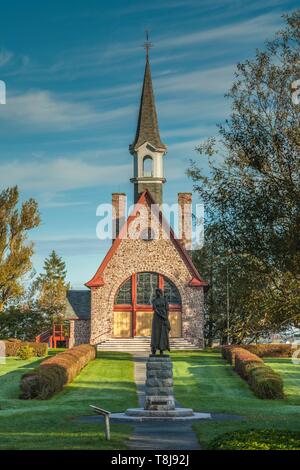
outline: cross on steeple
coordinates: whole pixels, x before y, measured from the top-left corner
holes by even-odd
[[[153,47],[153,45],[149,39],[149,32],[147,29],[145,32],[146,38],[146,40],[143,46],[146,50],[146,56],[148,59],[149,53],[149,49]]]

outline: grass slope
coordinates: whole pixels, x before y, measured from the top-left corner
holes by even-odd
[[[292,431],[300,431],[300,366],[293,364],[289,358],[277,358],[265,360],[274,370],[282,374],[284,381],[284,388],[286,396],[284,400],[262,400],[255,397],[247,385],[234,371],[231,366],[225,363],[218,353],[204,351],[199,353],[173,353],[175,395],[182,406],[191,407],[197,411],[233,414],[244,416],[244,421],[223,420],[199,422],[193,426],[198,435],[202,448],[209,448],[209,442],[223,433],[233,431],[247,431],[251,429],[276,429]]]
[[[89,407],[90,403],[114,412],[121,411],[128,407],[137,406],[136,390],[133,377],[133,364],[130,354],[120,353],[100,353],[97,358],[86,366],[78,377],[60,393],[51,399],[44,401],[39,400],[25,401],[18,399],[20,375],[36,366],[40,362],[35,359],[24,361],[13,358],[7,358],[5,364],[0,364],[0,449],[124,449],[124,441],[129,435],[131,428],[126,425],[111,425],[112,440],[108,442],[104,440],[103,427],[100,423],[81,423],[76,418],[86,415],[93,414]]]

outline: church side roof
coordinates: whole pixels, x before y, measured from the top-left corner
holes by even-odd
[[[85,320],[90,318],[91,304],[91,297],[90,290],[69,290],[67,293],[67,301],[65,317],[67,319]]]
[[[120,244],[124,235],[125,235],[129,226],[137,215],[140,204],[147,204],[150,206],[156,203],[147,189],[140,196],[134,207],[133,211],[129,216],[118,236],[114,241],[93,278],[85,284],[88,288],[97,287],[104,285],[104,281],[102,276],[108,263],[113,256]],[[170,230],[170,237],[181,257],[191,274],[191,280],[189,285],[193,287],[201,287],[208,288],[208,283],[201,278],[188,253],[175,236],[174,232],[164,217],[160,210],[158,217],[160,222],[166,229]]]
[[[135,139],[131,146],[132,149],[137,149],[146,142],[158,149],[162,149],[166,150],[167,148],[163,142],[161,141],[159,129],[156,109],[152,83],[150,66],[148,54],[147,53],[143,85],[141,97],[138,121]]]

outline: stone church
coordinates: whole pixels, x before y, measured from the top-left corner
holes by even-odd
[[[148,48],[146,48],[146,62],[136,134],[129,150],[133,158],[133,176],[131,180],[134,190],[134,210],[125,221],[126,194],[112,193],[112,201],[115,217],[115,232],[111,247],[93,277],[86,282],[87,291],[68,291],[67,315],[70,325],[70,337],[69,346],[87,342],[109,349],[113,349],[114,344],[132,344],[142,338],[146,341],[151,333],[152,309],[151,300],[157,286],[162,289],[169,303],[169,317],[171,325],[171,348],[180,345],[186,349],[203,347],[203,322],[204,294],[207,284],[201,277],[194,265],[189,254],[191,246],[192,193],[178,193],[179,216],[179,234],[177,238],[166,221],[160,209],[163,202],[163,187],[166,182],[164,174],[164,161],[168,147],[162,142],[159,129],[152,83]],[[151,229],[138,236],[131,236],[136,229],[137,218],[141,218],[141,212],[144,218],[155,222],[156,232],[154,237]],[[169,236],[164,236],[167,228]]]

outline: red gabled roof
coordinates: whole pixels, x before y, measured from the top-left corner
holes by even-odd
[[[117,238],[113,242],[101,264],[93,278],[85,284],[88,288],[104,286],[103,273],[108,263],[115,253],[121,242],[123,237],[127,232],[127,229],[132,221],[136,218],[139,205],[144,204],[151,205],[156,203],[147,189],[140,196],[134,207],[133,211],[128,218],[121,230]],[[208,287],[208,283],[202,279],[186,250],[181,244],[177,238],[175,238],[174,232],[164,217],[161,211],[159,211],[159,222],[170,231],[170,238],[174,244],[182,259],[184,261],[192,276],[189,285],[193,287]]]

